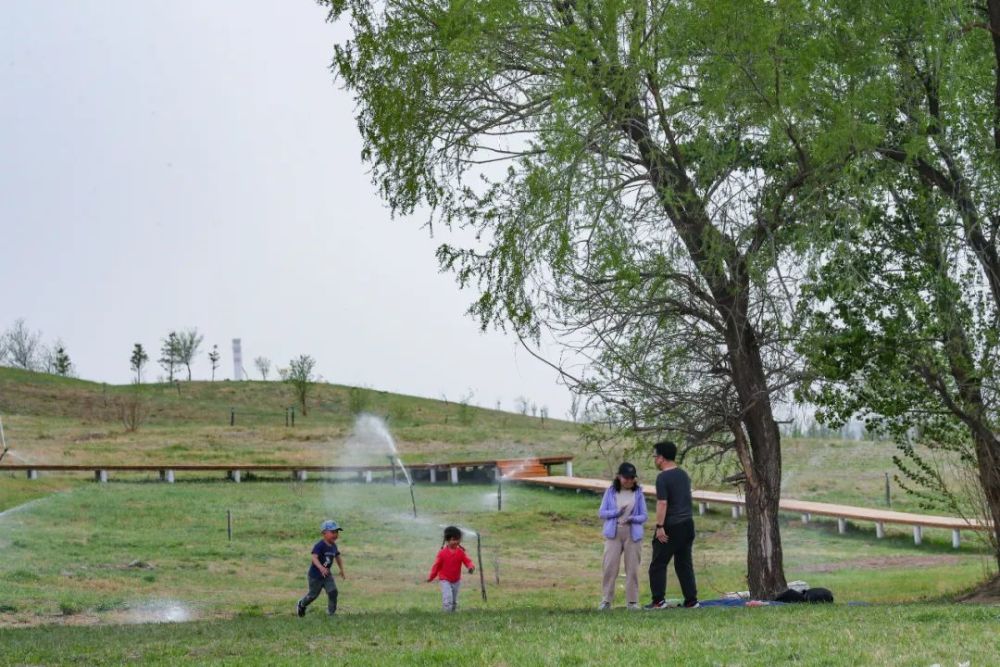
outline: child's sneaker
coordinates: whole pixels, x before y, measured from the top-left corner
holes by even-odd
[[[300,603],[297,603],[296,608],[296,613],[298,617],[304,617],[306,612],[306,608]]]
[[[667,608],[667,604],[665,600],[661,600],[652,602],[644,606],[643,609],[648,610],[659,610]]]
[[[640,610],[641,608],[639,604],[637,603],[628,603],[626,608],[628,609],[626,610]]]
[[[677,606],[684,608],[700,608],[701,604],[697,601],[692,602],[685,602]]]
[[[606,611],[611,609],[611,603],[606,601],[602,601],[599,606],[598,609],[600,611]]]

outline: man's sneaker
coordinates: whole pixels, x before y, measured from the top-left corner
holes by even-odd
[[[637,603],[628,603],[626,608],[628,609],[626,610],[640,610],[641,608],[639,604]]]
[[[648,610],[658,610],[667,608],[667,604],[665,600],[661,600],[652,602],[644,606],[643,609]]]
[[[685,602],[677,606],[684,608],[700,608],[701,604],[697,601],[692,602]]]
[[[298,617],[304,617],[306,612],[306,608],[300,603],[297,603],[296,608],[296,613]]]
[[[606,601],[602,601],[599,606],[598,609],[600,611],[606,611],[611,609],[611,603]]]

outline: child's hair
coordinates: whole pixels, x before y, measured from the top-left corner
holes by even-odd
[[[445,542],[451,539],[461,539],[462,535],[461,529],[455,526],[448,526],[444,529],[444,533],[443,538]]]

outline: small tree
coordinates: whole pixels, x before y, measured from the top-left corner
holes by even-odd
[[[175,379],[175,373],[176,369],[180,364],[180,345],[177,333],[172,331],[168,335],[163,341],[161,348],[161,356],[158,361],[167,373],[167,381],[173,383]]]
[[[4,334],[5,344],[8,359],[13,366],[27,370],[37,370],[40,362],[41,344],[41,332],[32,332],[27,326],[25,320],[22,318],[17,320],[11,328]]]
[[[526,397],[522,396],[518,396],[515,400],[515,405],[518,412],[523,416],[527,416],[529,409],[530,403]]]
[[[367,389],[359,387],[350,387],[348,390],[348,408],[351,415],[358,415],[364,412],[368,409],[370,402],[370,394]]]
[[[72,373],[73,365],[62,343],[57,341],[54,353],[53,369],[55,374],[66,377]]]
[[[293,388],[303,416],[307,416],[307,397],[310,387],[314,380],[313,371],[316,362],[310,355],[300,355],[298,358],[292,359],[289,363],[286,380]]]
[[[475,414],[471,406],[472,401],[474,397],[474,393],[471,389],[459,399],[458,418],[460,423],[467,426],[472,424],[475,418]]]
[[[271,368],[271,360],[265,357],[261,356],[254,359],[254,364],[261,376],[263,381],[267,381],[268,375]]]
[[[135,343],[130,360],[130,368],[135,374],[135,384],[141,384],[142,374],[143,368],[149,359],[148,355],[140,343]]]
[[[136,385],[134,389],[118,399],[116,403],[120,420],[127,432],[136,432],[145,421],[149,413],[149,407],[147,403]]]
[[[211,378],[214,383],[216,369],[219,367],[219,363],[221,356],[218,349],[218,345],[213,345],[212,350],[208,354],[208,358],[210,361],[212,374]],[[190,371],[189,373],[189,380],[190,378]]]
[[[196,328],[177,334],[177,353],[178,365],[183,364],[187,370],[187,378],[189,382],[192,378],[191,365],[198,351],[203,340],[203,335],[199,334]]]

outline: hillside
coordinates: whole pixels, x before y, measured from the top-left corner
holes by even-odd
[[[325,463],[339,444],[349,435],[357,412],[368,412],[385,418],[408,460],[421,461],[439,457],[445,450],[450,458],[513,456],[564,452],[576,448],[578,429],[571,423],[380,391],[321,383],[314,386],[307,404],[307,416],[296,410],[294,427],[285,427],[286,408],[295,402],[290,387],[281,382],[184,382],[177,385],[115,386],[0,367],[0,407],[13,453],[24,461],[56,463],[130,461],[283,463],[302,462]],[[120,406],[138,391],[148,417],[137,432],[127,432],[120,417]],[[235,425],[230,426],[231,411],[235,413]]]
[[[625,456],[637,463],[641,481],[649,482],[654,475],[651,459],[642,452],[623,453],[624,443],[609,443],[603,450],[584,444],[577,424],[380,391],[317,383],[310,399],[308,416],[296,415],[295,427],[285,427],[285,408],[293,403],[291,388],[280,382],[181,382],[179,387],[149,383],[138,388],[149,416],[138,432],[127,432],[119,416],[119,403],[137,390],[132,385],[116,386],[0,367],[0,412],[12,452],[7,462],[62,463],[289,463],[331,464],[339,461],[359,410],[385,417],[405,461],[414,462],[572,454],[577,474],[602,477]],[[885,474],[895,472],[891,457],[897,451],[891,443],[824,439],[785,438],[783,496],[876,507],[884,503]],[[697,465],[691,458],[685,462],[699,488],[732,490],[720,480],[734,471],[733,463]],[[893,508],[905,510],[922,509],[892,483]],[[235,426],[229,426],[231,409],[235,411]]]

